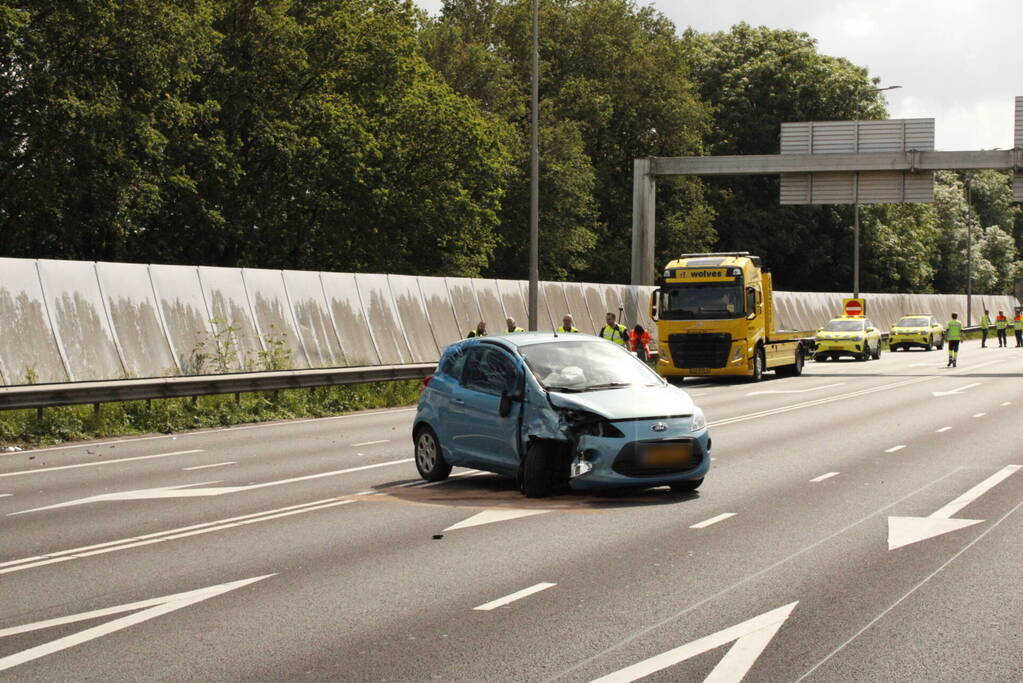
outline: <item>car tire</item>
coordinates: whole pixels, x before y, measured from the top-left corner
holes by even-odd
[[[702,484],[705,478],[701,478],[672,483],[669,485],[672,491],[677,493],[692,492],[698,489]]]
[[[748,380],[753,383],[761,382],[763,380],[764,372],[766,366],[764,349],[758,347],[754,359],[753,373]]]
[[[871,357],[874,360],[879,360],[881,356],[881,345],[880,340],[877,344]]]
[[[938,350],[942,350],[944,346],[944,343],[945,339],[943,334],[936,347]]]
[[[441,481],[447,479],[453,467],[444,459],[442,448],[434,430],[428,426],[423,426],[417,432],[415,438],[415,464],[422,478],[432,482]]]
[[[533,442],[527,451],[522,472],[522,491],[528,498],[540,498],[549,497],[553,491],[553,479],[548,448],[541,442]]]
[[[866,362],[870,357],[869,349],[865,349],[864,352],[854,355],[856,362]]]

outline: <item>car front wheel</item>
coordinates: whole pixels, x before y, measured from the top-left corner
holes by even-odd
[[[541,498],[550,496],[553,492],[553,471],[551,454],[547,446],[542,442],[533,442],[527,451],[523,465],[522,474],[522,491],[528,498]]]
[[[671,482],[670,487],[673,492],[691,492],[697,490],[702,484],[705,479],[702,478],[672,483]]]
[[[444,480],[449,476],[452,466],[446,462],[438,439],[432,428],[425,426],[418,431],[415,440],[415,462],[418,470],[423,479],[431,482]]]

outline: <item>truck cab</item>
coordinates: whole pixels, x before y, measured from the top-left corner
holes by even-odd
[[[774,324],[771,274],[763,268],[761,259],[746,252],[686,254],[668,263],[663,270],[652,298],[652,315],[657,320],[658,342],[662,354],[657,369],[665,377],[726,375],[743,376],[758,382],[769,368],[781,374],[801,375],[810,333],[776,331]]]

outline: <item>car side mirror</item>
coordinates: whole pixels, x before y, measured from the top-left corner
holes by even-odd
[[[521,400],[521,396],[509,394],[507,391],[502,391],[499,407],[499,414],[502,418],[507,417],[511,414],[512,402],[515,401]]]

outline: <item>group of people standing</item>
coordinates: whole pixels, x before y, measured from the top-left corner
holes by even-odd
[[[598,336],[627,348],[636,354],[639,359],[646,361],[650,359],[651,355],[649,344],[651,340],[651,334],[638,324],[631,330],[624,325],[618,322],[615,313],[607,312],[605,320],[605,325],[598,331]],[[562,325],[555,330],[556,333],[578,333],[579,329],[574,326],[574,317],[570,314],[565,314],[562,321]],[[468,333],[467,338],[487,336],[486,321],[480,321],[475,329]],[[506,329],[501,333],[509,333],[524,332],[522,328],[518,326],[514,318],[508,317],[506,321]]]
[[[1016,309],[1014,318],[1010,321],[1002,311],[998,312],[993,325],[988,310],[985,310],[980,322],[980,327],[982,338],[982,348],[986,348],[986,341],[991,327],[995,328],[997,335],[999,348],[1007,347],[1007,329],[1013,329],[1017,347],[1023,347],[1023,309]]]

